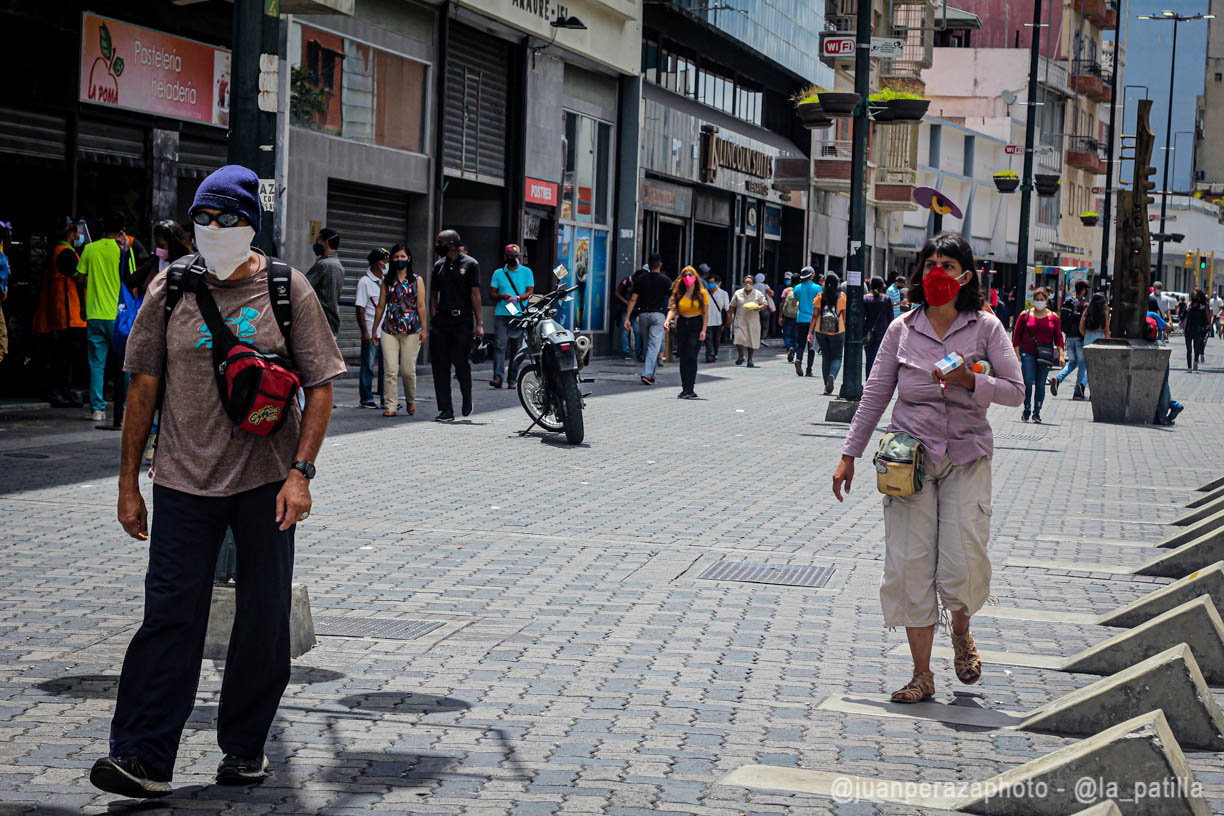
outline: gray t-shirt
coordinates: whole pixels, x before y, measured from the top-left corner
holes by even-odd
[[[301,413],[295,402],[282,427],[266,438],[236,428],[221,406],[212,364],[212,338],[192,292],[184,292],[167,326],[164,315],[166,276],[163,271],[153,279],[129,337],[124,362],[125,371],[165,377],[165,395],[160,420],[158,444],[151,473],[155,484],[199,496],[228,496],[286,478],[299,442]],[[293,269],[291,283],[293,366],[305,388],[325,384],[347,370],[318,300],[303,274]],[[234,335],[269,352],[287,355],[286,343],[272,313],[266,267],[249,278],[225,281],[209,280],[210,290],[221,314]]]
[[[333,337],[337,336],[340,328],[339,303],[345,275],[343,266],[337,255],[333,254],[319,258],[306,273],[306,277],[316,294],[324,312]]]

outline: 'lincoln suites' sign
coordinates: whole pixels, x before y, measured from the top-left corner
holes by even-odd
[[[772,180],[774,173],[774,157],[760,151],[738,144],[717,136],[718,128],[711,125],[703,125],[701,136],[701,151],[702,157],[701,180],[709,184],[716,180],[720,166],[740,172],[753,177]]]

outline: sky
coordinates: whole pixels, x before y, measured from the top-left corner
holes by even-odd
[[[1135,102],[1145,96],[1153,100],[1150,123],[1156,139],[1151,162],[1157,172],[1152,178],[1158,190],[1163,189],[1163,148],[1166,143],[1171,55],[1174,23],[1138,20],[1136,15],[1147,14],[1157,15],[1166,10],[1185,15],[1210,12],[1208,0],[1120,0],[1119,35],[1125,37],[1126,59],[1123,84],[1118,87],[1118,105],[1121,110],[1125,90],[1124,134],[1135,133]],[[1196,97],[1203,92],[1208,22],[1204,20],[1177,23],[1177,46],[1171,132],[1194,130]],[[1189,190],[1193,147],[1193,134],[1173,136],[1174,152],[1170,159],[1170,176],[1175,190]],[[1125,161],[1122,178],[1132,179],[1131,162]],[[1125,88],[1125,84],[1148,86],[1146,91],[1140,87]]]

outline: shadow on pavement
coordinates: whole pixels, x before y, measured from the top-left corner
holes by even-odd
[[[407,713],[427,713],[461,711],[471,708],[471,704],[460,699],[427,694],[408,692],[373,692],[369,693],[351,695],[338,699],[337,704],[346,708],[370,712]]]

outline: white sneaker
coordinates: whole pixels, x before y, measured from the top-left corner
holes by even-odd
[[[105,411],[101,410],[93,410],[90,416],[90,420],[96,422],[103,422],[106,420],[106,416]]]

